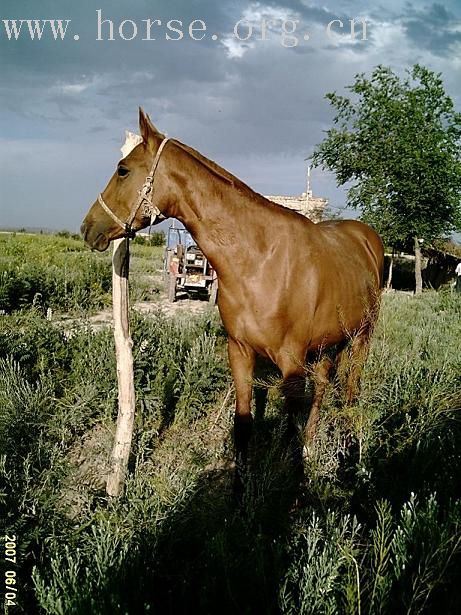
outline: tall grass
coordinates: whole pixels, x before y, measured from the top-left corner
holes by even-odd
[[[4,233],[0,237],[0,313],[8,313],[33,306],[44,311],[48,309],[63,311],[88,311],[109,306],[111,301],[111,264],[110,251],[103,254],[92,252],[84,245],[83,240],[65,233],[54,235],[25,235]],[[132,245],[131,280],[131,295],[134,300],[155,298],[160,288],[149,277],[161,267],[162,248],[143,245]]]
[[[13,235],[5,234],[0,237],[0,251],[2,255],[0,262],[0,310],[8,312],[33,305],[37,307],[65,310],[87,309],[104,306],[108,301],[111,284],[111,274],[110,263],[107,257],[99,257],[85,249],[82,242],[70,237]]]
[[[7,490],[8,529],[19,536],[22,603],[27,613],[73,614],[98,613],[310,613],[314,614],[459,613],[461,601],[458,579],[461,572],[461,424],[459,420],[461,401],[461,305],[456,295],[426,293],[420,298],[395,295],[386,296],[364,376],[361,396],[354,408],[341,405],[333,387],[327,393],[315,446],[300,479],[291,450],[284,445],[285,423],[277,390],[271,390],[266,415],[256,425],[242,507],[232,499],[232,403],[223,332],[213,312],[199,318],[168,320],[160,312],[149,319],[133,314],[137,403],[136,430],[125,496],[114,501],[107,498],[101,488],[116,412],[116,388],[111,332],[94,333],[83,323],[69,338],[35,310],[1,318],[0,343],[4,359],[0,365],[1,439],[5,460],[2,477]]]

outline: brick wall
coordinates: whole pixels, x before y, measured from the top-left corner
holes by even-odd
[[[306,216],[314,222],[318,222],[322,220],[324,211],[328,203],[327,199],[320,197],[315,197],[310,193],[304,193],[299,196],[267,195],[266,198],[285,207],[292,209]]]

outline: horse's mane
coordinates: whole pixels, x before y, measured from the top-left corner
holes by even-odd
[[[170,139],[170,141],[183,150],[204,166],[217,177],[223,180],[254,201],[256,200],[270,207],[283,210],[293,212],[280,204],[270,200],[255,191],[241,180],[215,162],[211,160],[193,148],[175,139]],[[142,140],[141,136],[126,130],[125,133],[125,142],[121,149],[123,157],[127,156]],[[157,133],[158,136],[164,139],[165,135]]]
[[[193,148],[175,139],[170,139],[173,143],[191,155],[196,160],[204,166],[216,176],[239,190],[239,192],[244,193],[250,198],[262,201],[266,204],[272,205],[278,209],[282,209],[286,211],[290,211],[285,207],[268,199],[255,191],[241,180],[215,162],[209,159]]]
[[[191,156],[198,162],[209,170],[216,177],[223,180],[228,184],[235,188],[254,202],[259,202],[261,205],[286,212],[292,215],[300,215],[295,212],[267,198],[246,184],[240,179],[228,171],[212,160],[208,158],[189,145],[175,139],[170,139],[171,142]],[[166,136],[158,132],[158,136],[164,139]]]
[[[230,173],[218,165],[218,164],[204,156],[196,150],[189,146],[175,139],[170,140],[176,145],[191,155],[195,159],[206,167],[215,175],[224,180],[231,185],[235,185],[239,180],[234,176]]]

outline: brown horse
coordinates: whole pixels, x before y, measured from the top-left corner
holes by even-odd
[[[148,226],[153,217],[174,217],[181,221],[190,232],[218,274],[219,282],[218,306],[228,337],[228,352],[236,393],[234,432],[237,454],[245,458],[252,423],[251,404],[253,376],[257,354],[269,359],[280,369],[283,378],[286,409],[292,414],[303,404],[306,375],[306,360],[312,363],[314,394],[309,418],[305,430],[305,441],[308,445],[313,439],[325,388],[345,347],[349,347],[350,367],[346,382],[346,399],[351,403],[357,395],[361,368],[366,356],[369,340],[378,312],[383,266],[383,245],[378,235],[369,227],[359,221],[338,221],[315,224],[295,212],[273,203],[256,193],[234,176],[191,148],[175,140],[164,139],[140,108],[140,130],[143,141],[121,161],[105,189],[88,212],[81,229],[86,242],[101,252],[108,247],[110,241]]]

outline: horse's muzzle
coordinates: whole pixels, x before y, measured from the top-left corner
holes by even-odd
[[[99,231],[95,225],[90,226],[84,221],[80,227],[80,231],[86,244],[93,249],[101,252],[105,251],[108,247],[110,242],[104,233]]]

